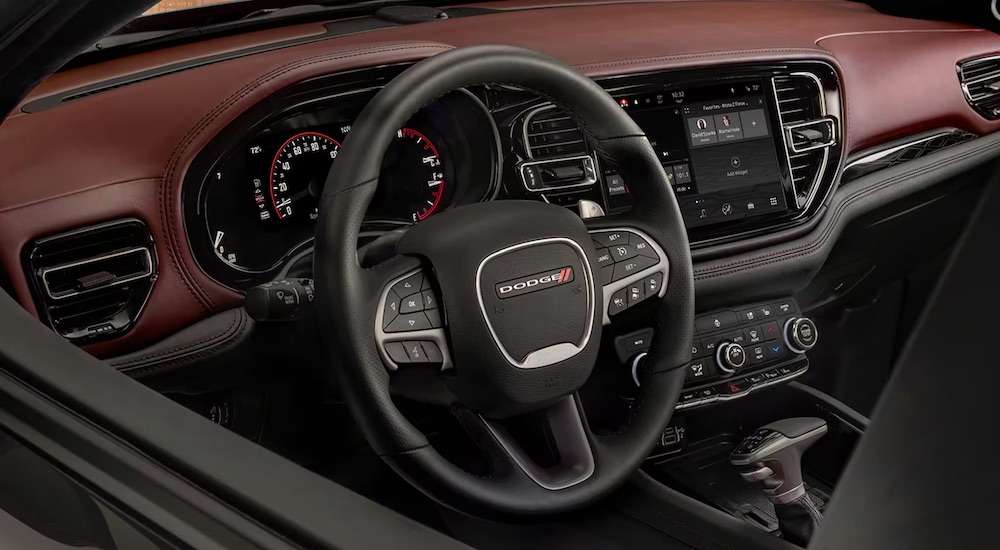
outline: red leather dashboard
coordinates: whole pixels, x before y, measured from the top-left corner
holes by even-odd
[[[153,233],[161,268],[148,305],[133,330],[120,338],[88,347],[96,356],[113,356],[147,346],[210,314],[239,304],[242,297],[216,284],[200,271],[190,252],[182,219],[180,182],[199,149],[239,114],[280,88],[312,76],[384,64],[415,61],[450,48],[485,43],[513,44],[549,53],[595,76],[759,60],[821,59],[838,69],[844,86],[847,150],[853,152],[893,138],[949,125],[983,134],[1000,129],[1000,122],[987,122],[967,105],[955,75],[955,62],[1000,51],[1000,37],[990,32],[961,25],[888,17],[857,3],[843,1],[679,2],[546,2],[515,0],[475,5],[503,12],[371,31],[244,56],[131,84],[32,114],[16,111],[0,127],[0,149],[6,152],[0,207],[0,262],[6,269],[15,295],[28,310],[35,311],[20,262],[21,249],[34,238],[97,222],[124,217],[144,219]],[[316,23],[205,41],[61,72],[38,87],[25,101],[171,63],[296,37],[323,34],[323,25]]]

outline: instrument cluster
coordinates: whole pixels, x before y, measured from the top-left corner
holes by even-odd
[[[193,247],[203,267],[218,280],[238,289],[275,276],[291,257],[311,247],[323,187],[353,122],[374,91],[333,97],[317,98],[289,106],[242,129],[236,124],[231,136],[202,153],[211,156],[194,194],[186,187],[186,206]],[[449,208],[494,198],[499,188],[500,168],[499,137],[493,118],[480,99],[468,90],[457,90],[422,108],[396,134],[384,157],[378,187],[367,214],[365,229],[377,233],[416,223]]]

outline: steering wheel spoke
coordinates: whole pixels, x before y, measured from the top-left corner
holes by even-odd
[[[597,254],[596,277],[603,287],[602,321],[604,325],[610,324],[614,317],[641,303],[663,298],[666,293],[670,269],[669,260],[662,247],[646,233],[636,228],[625,225],[618,225],[607,228],[595,228],[598,222],[606,224],[609,220],[594,220],[589,229]]]

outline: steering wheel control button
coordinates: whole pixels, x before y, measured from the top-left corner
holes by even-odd
[[[422,311],[424,308],[424,304],[422,295],[419,293],[412,294],[402,299],[400,307],[400,314],[406,314]]]
[[[663,274],[661,271],[645,277],[645,293],[646,297],[652,297],[658,295],[662,286],[663,278]]]
[[[433,291],[429,290],[424,290],[421,294],[423,304],[425,309],[433,309],[437,308],[437,299]]]
[[[443,324],[441,316],[439,309],[431,309],[424,312],[426,318],[429,324],[429,328],[442,328]]]
[[[626,310],[628,306],[627,293],[627,289],[623,288],[612,295],[609,304],[609,310],[608,312],[609,316],[613,316]]]
[[[695,323],[695,328],[698,334],[705,334],[721,330],[733,328],[738,325],[738,320],[736,314],[730,311],[725,311],[696,318]]]
[[[424,276],[423,272],[418,272],[394,284],[391,290],[399,296],[405,297],[418,292],[422,289],[422,285],[424,280]]]
[[[399,342],[391,342],[385,344],[385,350],[390,359],[397,364],[406,364],[410,363],[409,356],[403,343]]]
[[[615,262],[608,248],[600,248],[596,251],[597,253],[597,266],[603,268],[603,267],[612,265]]]
[[[787,321],[785,327],[785,340],[789,349],[798,354],[802,354],[814,347],[818,338],[818,330],[815,324],[811,319],[804,318],[792,318]]]
[[[615,264],[614,271],[613,282],[621,280],[632,275],[636,274],[657,264],[657,260],[644,256],[636,256],[632,258]]]
[[[628,307],[632,307],[640,302],[645,298],[644,287],[643,283],[641,282],[627,286],[627,295]]]
[[[616,263],[624,261],[638,255],[638,252],[632,246],[625,244],[613,246],[608,249],[614,262]]]
[[[630,234],[623,231],[616,231],[612,232],[608,232],[592,233],[591,235],[593,240],[597,243],[598,247],[604,248],[608,248],[629,243]]]
[[[771,321],[762,324],[761,327],[765,340],[768,341],[782,338],[781,337],[781,330],[779,325],[777,321]]]
[[[629,244],[636,250],[638,254],[657,260],[659,260],[659,256],[646,240],[637,234],[633,233],[630,236]]]
[[[423,349],[424,355],[428,363],[437,364],[443,363],[443,356],[440,349],[438,347],[434,342],[424,341],[420,342],[420,344]]]
[[[410,363],[427,363],[428,361],[420,342],[416,341],[406,341],[402,343]]]
[[[386,296],[383,314],[383,329],[384,331],[400,312],[400,299],[393,290],[389,290]]]
[[[730,374],[743,367],[747,360],[745,352],[741,345],[729,342],[726,342],[719,346],[716,353],[716,359],[718,367],[724,372]]]
[[[386,327],[385,332],[389,333],[400,332],[411,332],[433,328],[426,315],[421,312],[406,314],[400,314]]]

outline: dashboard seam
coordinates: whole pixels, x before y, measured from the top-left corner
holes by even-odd
[[[211,312],[216,306],[214,302],[189,272],[185,262],[179,261],[179,254],[175,257],[174,246],[179,252],[181,239],[178,233],[178,224],[174,223],[172,208],[164,208],[165,203],[173,200],[178,166],[184,154],[201,134],[206,131],[217,118],[251,92],[270,81],[293,70],[322,62],[387,52],[435,48],[445,51],[452,48],[444,45],[426,42],[413,44],[362,48],[302,58],[278,67],[267,72],[248,83],[218,104],[184,135],[173,151],[164,170],[164,186],[158,200],[161,218],[164,222],[168,254],[186,287],[206,311]]]
[[[759,49],[727,50],[711,52],[701,52],[686,54],[680,54],[642,58],[636,58],[595,63],[576,65],[578,69],[621,67],[659,61],[721,57],[733,55],[740,55],[762,53],[804,53],[829,55],[829,51],[822,48],[761,48]]]
[[[177,357],[171,357],[145,365],[138,364],[123,367],[115,366],[118,370],[127,375],[135,377],[166,368],[174,367],[199,360],[230,348],[240,342],[242,337],[247,331],[251,324],[237,314],[237,319],[245,321],[236,323],[237,327],[235,332],[223,334],[216,338],[223,341],[216,347],[212,341],[211,345],[199,350],[194,353],[181,355]]]
[[[802,245],[731,263],[696,272],[696,280],[704,280],[729,275],[811,254],[825,243],[836,230],[837,224],[851,205],[860,200],[901,183],[908,181],[925,173],[947,167],[990,148],[995,144],[989,143],[955,157],[913,170],[869,186],[864,187],[849,195],[841,202],[827,226],[820,235],[813,240]],[[728,268],[739,266],[736,270]]]

